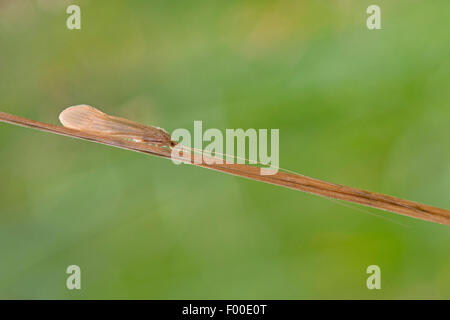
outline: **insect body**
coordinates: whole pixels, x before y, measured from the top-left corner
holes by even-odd
[[[141,142],[154,144],[160,146],[174,147],[177,143],[171,140],[171,136],[164,130],[158,127],[148,126],[122,118],[108,115],[97,109],[88,105],[77,105],[68,108],[61,112],[59,119],[64,126],[69,128],[103,136],[112,136],[132,140],[136,142]]]

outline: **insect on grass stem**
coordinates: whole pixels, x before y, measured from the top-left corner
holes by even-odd
[[[0,122],[8,123],[65,136],[76,138],[164,158],[171,159],[172,155],[171,148],[177,145],[167,132],[160,128],[143,125],[126,119],[110,116],[90,106],[83,105],[65,109],[60,116],[60,120],[65,126],[58,126],[28,119],[6,113],[0,112]],[[423,220],[442,224],[450,226],[450,211],[448,210],[378,193],[363,190],[327,182],[312,178],[283,169],[273,175],[261,175],[258,166],[246,164],[212,163],[205,163],[203,153],[199,155],[199,150],[190,150],[192,154],[190,164],[262,182],[313,194],[323,197],[345,201],[379,209]],[[186,158],[180,158],[181,161],[186,162]]]

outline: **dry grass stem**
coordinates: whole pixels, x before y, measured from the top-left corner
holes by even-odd
[[[190,164],[254,180],[301,191],[329,198],[351,202],[423,220],[450,225],[450,211],[443,209],[414,202],[390,196],[362,190],[335,184],[292,173],[280,172],[273,175],[260,175],[260,168],[254,166],[243,164],[208,164],[204,162],[199,164],[193,163]],[[167,148],[115,138],[108,137],[85,132],[35,121],[6,113],[0,112],[0,121],[34,129],[85,140],[152,155],[164,158],[171,158],[171,150]],[[201,156],[193,154],[192,157],[201,157]]]

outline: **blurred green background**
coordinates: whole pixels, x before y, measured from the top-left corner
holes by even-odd
[[[193,128],[193,120],[202,120],[204,128],[280,128],[280,166],[317,178],[392,195],[449,209],[450,169],[450,81],[449,1],[316,1],[49,1],[1,0],[0,11],[0,110],[56,125],[59,112],[66,107],[85,102],[111,114],[166,128],[169,132],[177,128]],[[177,299],[192,298],[347,299],[450,298],[450,228],[358,206],[347,206],[314,196],[219,173],[127,151],[0,123],[0,298],[92,299],[99,298]],[[73,263],[82,267],[82,290],[67,290],[65,269]],[[66,6],[73,3],[81,6],[82,30],[66,29]],[[382,30],[369,31],[366,26],[366,8],[373,3],[381,7]],[[373,264],[381,266],[381,290],[366,289],[366,267]]]

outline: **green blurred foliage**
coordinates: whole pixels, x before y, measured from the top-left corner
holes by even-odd
[[[0,2],[0,110],[56,125],[59,112],[67,106],[85,103],[115,115],[166,128],[193,128],[193,120],[203,120],[204,128],[280,128],[280,166],[314,177],[393,195],[450,209],[450,134],[449,1],[244,1],[32,1],[4,0]],[[344,205],[302,193],[201,169],[95,144],[0,123],[0,298],[114,298],[239,298],[303,299],[308,298],[378,299],[401,298],[450,298],[450,228],[370,209]],[[376,3],[382,8],[382,30],[369,31],[366,27],[366,6]],[[74,263],[82,269],[82,290],[67,291],[65,268]],[[373,263],[382,267],[382,290],[367,290],[365,268]],[[66,5],[80,4],[82,12],[82,30],[66,29]]]

